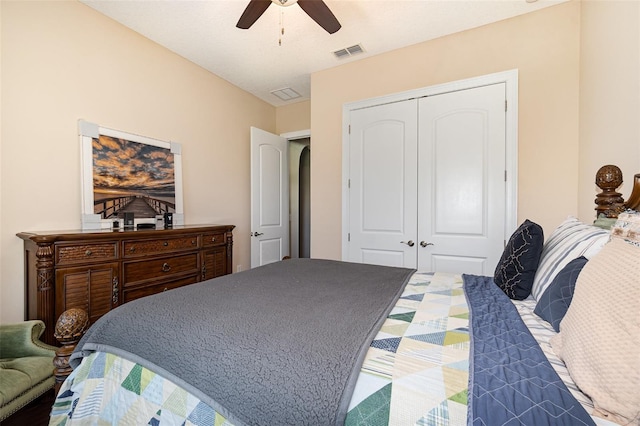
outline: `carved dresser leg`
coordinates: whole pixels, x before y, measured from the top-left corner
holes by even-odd
[[[55,393],[57,395],[63,382],[71,373],[72,369],[69,364],[69,359],[76,346],[88,328],[89,324],[89,318],[87,312],[82,309],[77,308],[73,308],[63,312],[58,319],[56,324],[54,336],[62,346],[56,352],[53,362],[54,366],[55,384]]]

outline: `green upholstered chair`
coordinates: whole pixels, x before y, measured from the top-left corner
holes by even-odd
[[[0,325],[0,422],[53,387],[55,382],[53,360],[57,348],[43,343],[39,339],[45,328],[44,322],[37,320],[31,320],[16,324]]]

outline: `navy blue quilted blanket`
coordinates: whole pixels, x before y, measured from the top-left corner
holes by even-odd
[[[471,334],[471,351],[469,380],[468,425],[512,426],[519,425],[594,425],[594,421],[566,387],[546,358],[541,349],[521,319],[515,307],[501,289],[488,277],[464,275],[464,287],[469,307]]]

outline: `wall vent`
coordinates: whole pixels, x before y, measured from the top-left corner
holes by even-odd
[[[301,97],[301,94],[300,94],[293,89],[291,88],[284,88],[276,90],[269,92],[284,101],[287,101]]]
[[[364,50],[361,44],[357,44],[352,46],[335,51],[333,53],[336,58],[341,59],[353,56],[354,55],[359,54],[364,52]]]

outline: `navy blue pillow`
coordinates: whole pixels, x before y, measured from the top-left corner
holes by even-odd
[[[575,286],[579,273],[587,262],[586,257],[582,256],[573,260],[562,269],[543,293],[540,298],[533,312],[551,324],[557,333],[559,331],[559,326],[569,307],[574,293]]]
[[[526,219],[513,234],[510,238],[504,250],[501,258],[496,268],[494,276],[494,281],[511,299],[522,300],[526,298],[530,295],[536,270],[538,266],[544,242],[543,230],[539,225]]]

